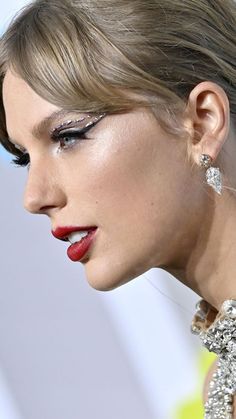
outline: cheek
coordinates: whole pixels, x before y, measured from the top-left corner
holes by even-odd
[[[87,176],[82,176],[85,181],[82,185],[82,202],[93,203],[98,219],[104,228],[115,228],[119,224],[119,229],[127,227],[132,230],[134,225],[137,233],[153,230],[155,225],[159,225],[159,221],[168,220],[173,212],[184,205],[186,194],[186,185],[189,181],[188,175],[183,166],[181,159],[176,158],[177,153],[173,151],[173,158],[167,149],[162,150],[156,146],[155,141],[151,139],[141,138],[135,141],[130,140],[127,146],[121,142],[123,146],[111,147],[100,153],[94,153],[95,157],[88,159],[86,170]],[[145,144],[144,148],[138,143]],[[173,165],[169,165],[172,158]]]
[[[74,161],[70,161],[70,176],[67,183],[70,187],[69,198],[73,201],[70,206],[78,209],[79,213],[85,213],[84,218],[93,220],[108,237],[115,235],[120,241],[129,241],[134,243],[144,243],[145,237],[160,236],[163,230],[171,229],[176,222],[176,226],[181,222],[180,218],[186,198],[186,180],[188,183],[188,177],[183,167],[182,160],[174,146],[167,147],[168,138],[161,138],[156,146],[157,139],[150,136],[142,138],[138,134],[131,137],[125,136],[120,137],[115,134],[116,141],[109,138],[95,143],[90,147],[86,147],[74,157]],[[128,141],[123,140],[128,137]]]
[[[88,198],[96,202],[96,215],[102,230],[107,236],[110,249],[112,244],[112,238],[116,237],[117,241],[123,246],[129,246],[131,253],[138,248],[145,247],[149,250],[158,243],[158,238],[161,238],[162,242],[167,230],[177,226],[181,222],[179,217],[183,210],[183,197],[181,193],[182,186],[180,186],[184,180],[184,173],[181,180],[175,173],[176,167],[171,171],[163,158],[161,160],[151,148],[141,149],[134,147],[131,149],[121,150],[96,164],[89,182],[91,194]]]
[[[80,167],[80,170],[74,170],[72,176],[73,181],[68,182],[71,187],[69,196],[72,200],[71,207],[76,208],[80,214],[84,213],[84,219],[91,220],[99,226],[99,234],[91,256],[86,265],[86,272],[88,280],[93,287],[101,290],[112,289],[140,275],[152,267],[164,265],[174,250],[172,245],[173,239],[173,232],[184,230],[187,219],[188,206],[187,187],[189,180],[187,173],[183,167],[182,161],[174,147],[166,147],[168,139],[160,141],[160,146],[156,147],[156,141],[148,137],[141,139],[134,140],[130,139],[128,143],[120,142],[108,147],[96,146],[90,153],[86,153],[86,164],[84,164],[85,156],[78,158],[77,162],[72,163],[70,167]],[[140,141],[146,146],[140,147]]]
[[[88,281],[92,287],[98,290],[112,290],[136,278],[154,267],[168,266],[175,259],[176,253],[181,245],[182,235],[186,228],[187,219],[183,215],[183,209],[179,203],[180,213],[176,207],[177,214],[170,206],[166,205],[166,196],[160,195],[157,200],[152,190],[146,190],[143,194],[139,192],[135,195],[134,188],[131,193],[126,188],[126,192],[122,189],[114,191],[110,188],[112,199],[109,198],[109,194],[104,196],[104,199],[98,197],[98,212],[99,232],[98,239],[92,251],[91,258],[86,265],[86,276]]]

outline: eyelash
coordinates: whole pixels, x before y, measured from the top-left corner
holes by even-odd
[[[75,141],[83,140],[87,140],[87,136],[86,138],[85,135],[98,121],[95,121],[95,122],[86,127],[85,127],[80,130],[75,131],[71,131],[60,133],[52,134],[51,139],[53,143],[55,143],[59,142],[68,138],[73,139],[75,139]],[[28,153],[24,153],[20,156],[18,156],[13,159],[12,159],[11,163],[18,167],[25,167],[29,165],[30,163],[29,155]],[[65,147],[60,148],[60,150],[65,150],[70,148],[74,145],[70,145]]]

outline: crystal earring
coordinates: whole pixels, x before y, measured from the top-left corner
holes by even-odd
[[[206,154],[202,154],[200,157],[200,165],[205,168],[208,168],[206,172],[206,179],[208,184],[220,195],[221,195],[222,187],[222,176],[219,168],[213,167],[211,166],[213,161],[213,160],[210,156]]]

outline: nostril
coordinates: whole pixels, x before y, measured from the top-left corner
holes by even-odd
[[[53,206],[44,206],[40,208],[40,212],[45,212],[55,207]]]
[[[28,212],[35,214],[46,214],[55,206],[50,205],[44,206],[40,206],[39,202],[36,200],[27,200],[29,201],[25,202],[24,207]]]
[[[54,206],[42,206],[44,207],[40,207],[37,209],[39,210],[34,213],[41,214],[49,215],[50,211],[51,211],[56,207]]]

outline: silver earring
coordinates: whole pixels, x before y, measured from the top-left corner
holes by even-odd
[[[206,179],[208,184],[220,195],[221,195],[222,187],[222,176],[219,168],[213,167],[211,166],[213,161],[213,160],[210,156],[206,154],[202,154],[200,157],[200,165],[205,168],[208,168],[206,172]]]

